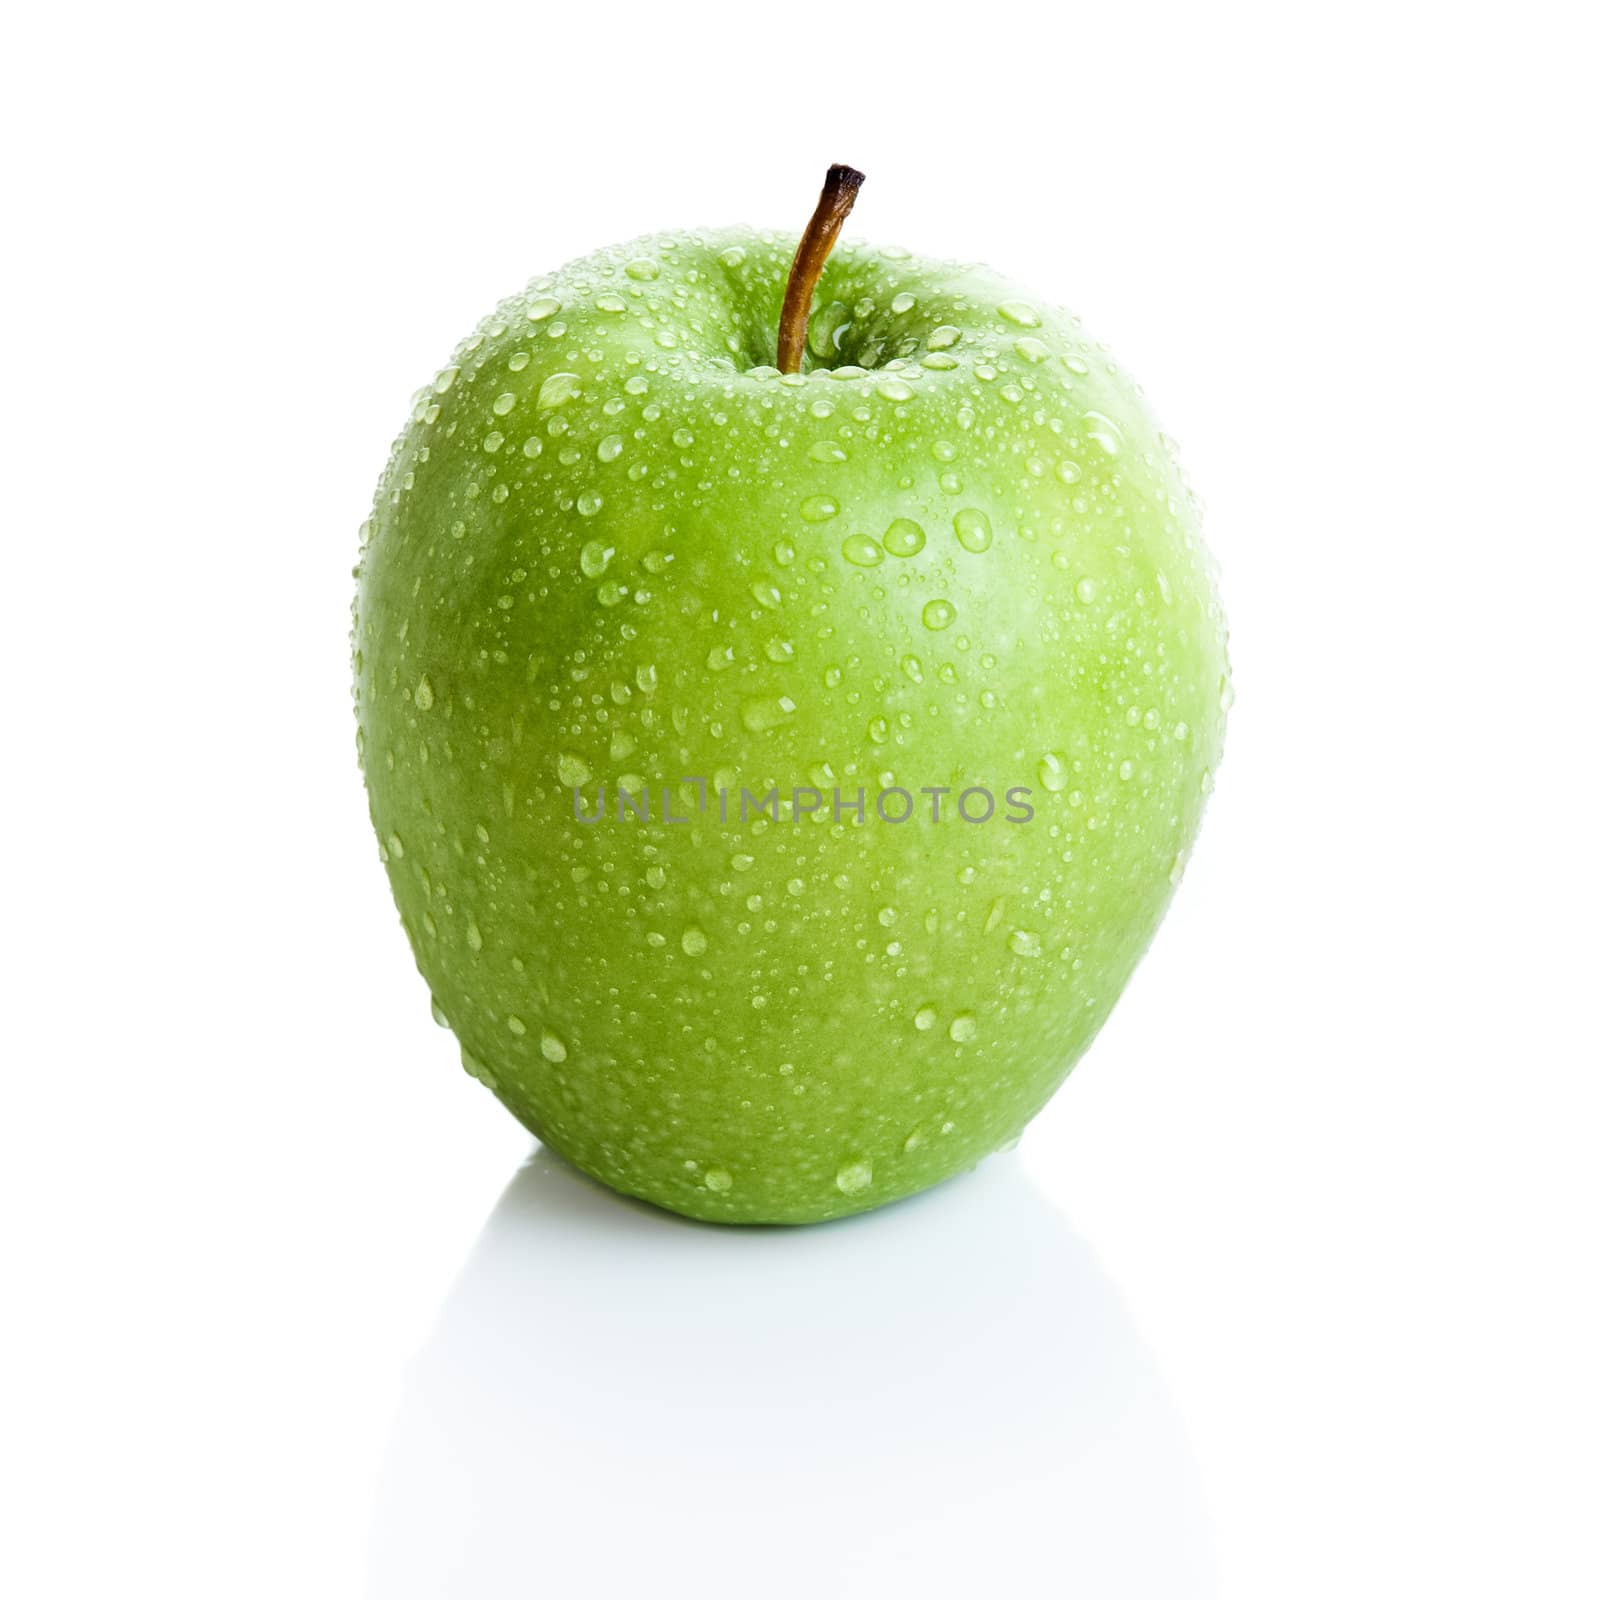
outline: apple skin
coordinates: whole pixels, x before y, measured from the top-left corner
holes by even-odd
[[[929,1187],[1017,1138],[1094,1038],[1157,927],[1191,847],[1221,749],[1228,679],[1225,631],[1193,498],[1137,391],[1072,318],[986,272],[845,240],[824,270],[808,335],[811,370],[781,378],[771,366],[793,235],[739,229],[647,237],[573,263],[498,306],[415,403],[364,528],[353,636],[358,743],[381,853],[416,961],[469,1067],[536,1136],[611,1187],[697,1219],[799,1223],[860,1211]],[[816,785],[829,805],[803,820],[739,819],[739,794]],[[980,785],[998,797],[994,819],[972,824],[951,809],[960,790]],[[874,797],[893,785],[913,792],[911,821],[881,821]],[[618,783],[650,794],[649,823],[613,815]],[[1005,822],[1010,788],[1030,789],[1031,821]],[[830,803],[866,790],[867,820]],[[688,824],[661,821],[662,786]],[[938,822],[922,789],[947,785]],[[734,792],[728,822],[718,816],[716,787]]]

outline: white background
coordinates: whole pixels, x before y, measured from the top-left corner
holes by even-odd
[[[5,1267],[0,1586],[15,1596],[693,1595],[1590,1596],[1600,1593],[1595,994],[1596,134],[1590,8],[1578,4],[1054,7],[540,5],[36,6],[6,24],[4,327],[5,1106],[0,1131]],[[377,863],[354,761],[345,643],[356,530],[410,394],[497,296],[596,245],[666,226],[747,221],[798,227],[830,159],[869,173],[852,231],[923,252],[982,259],[1075,309],[1141,379],[1204,498],[1233,628],[1238,698],[1212,808],[1175,910],[1098,1045],[1019,1150],[926,1198],[835,1228],[765,1235],[687,1227],[612,1200],[539,1157],[433,1028]]]

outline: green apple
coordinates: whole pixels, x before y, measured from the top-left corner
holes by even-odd
[[[690,1216],[734,1222],[804,1222],[861,1210],[922,1190],[1015,1140],[1092,1041],[1153,934],[1183,869],[1221,750],[1227,688],[1226,637],[1194,500],[1136,388],[1071,316],[983,270],[845,242],[801,295],[802,371],[774,365],[795,236],[740,228],[652,236],[575,261],[498,306],[416,400],[364,528],[353,637],[359,748],[383,860],[417,963],[468,1067],[534,1134],[605,1184]]]

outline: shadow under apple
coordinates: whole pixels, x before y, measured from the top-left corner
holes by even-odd
[[[731,1229],[692,1223],[609,1194],[540,1147],[516,1175],[493,1212],[408,1379],[381,1481],[371,1547],[369,1600],[482,1600],[539,1593],[790,1596],[981,1592],[1181,1597],[1216,1593],[1198,1478],[1176,1413],[1104,1274],[1012,1157],[993,1158],[971,1175],[879,1212],[805,1229]]]

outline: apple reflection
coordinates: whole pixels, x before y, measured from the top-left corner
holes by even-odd
[[[408,1380],[381,1482],[371,1550],[369,1600],[545,1594],[831,1596],[980,1592],[1176,1597],[1216,1593],[1197,1476],[1178,1417],[1104,1274],[1012,1157],[996,1157],[969,1176],[884,1211],[807,1229],[728,1229],[687,1222],[613,1196],[539,1148],[503,1193]]]

